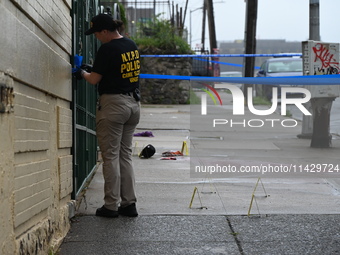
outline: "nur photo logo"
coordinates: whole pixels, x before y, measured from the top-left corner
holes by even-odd
[[[202,115],[205,115],[206,115],[207,98],[207,94],[209,95],[212,100],[215,106],[216,104],[217,106],[217,102],[214,96],[209,90],[211,90],[215,95],[219,101],[220,105],[222,106],[223,104],[220,96],[218,92],[211,86],[205,83],[202,84],[207,87],[207,89],[201,88],[202,91],[206,92],[206,94],[202,94],[201,98],[202,108]],[[203,104],[206,107],[204,108],[203,109]],[[204,110],[204,114],[203,114],[203,110]]]
[[[245,115],[245,106],[253,114],[257,116],[268,116],[276,112],[280,107],[280,114],[285,116],[287,111],[287,105],[294,105],[305,115],[312,115],[303,104],[308,103],[311,98],[311,94],[309,90],[301,87],[281,87],[281,98],[278,97],[278,88],[274,87],[272,89],[272,103],[269,109],[256,109],[253,102],[253,88],[249,87],[247,91],[247,105],[245,105],[245,99],[243,91],[235,85],[225,84],[219,88],[227,89],[231,92],[232,98],[232,111],[233,115]],[[269,123],[273,128],[275,123],[279,121],[279,119],[253,119],[238,121],[232,119],[218,118],[214,118],[213,121],[212,126],[223,125],[229,124],[231,127],[236,125],[254,127],[262,127],[265,123]],[[207,94],[213,99],[215,105],[217,105],[212,93],[204,89],[208,93],[201,95],[201,115],[209,115],[207,104]],[[294,127],[297,125],[297,121],[293,119],[286,119],[279,122],[285,127]],[[218,92],[206,83],[205,86],[211,90],[219,100],[222,107],[222,101]],[[288,98],[289,93],[299,93],[305,95],[301,98]],[[280,106],[279,103],[279,98],[280,100]]]

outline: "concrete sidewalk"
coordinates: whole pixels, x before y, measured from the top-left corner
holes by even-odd
[[[157,105],[145,105],[142,109],[141,121],[136,132],[151,131],[155,137],[134,137],[134,162],[136,175],[139,217],[134,219],[120,217],[116,219],[107,219],[94,216],[96,208],[103,206],[103,179],[100,166],[94,176],[78,209],[78,216],[73,219],[72,228],[60,249],[61,255],[74,254],[308,254],[340,254],[340,183],[337,172],[318,178],[312,175],[298,176],[291,175],[267,178],[260,175],[213,177],[206,174],[193,179],[191,175],[190,161],[194,148],[199,153],[209,150],[209,156],[203,159],[205,164],[230,163],[237,166],[247,165],[282,164],[301,164],[316,162],[331,164],[340,166],[340,140],[335,137],[332,148],[326,149],[309,148],[310,140],[301,140],[296,137],[301,131],[301,122],[297,127],[291,128],[278,127],[250,128],[225,128],[218,133],[222,140],[216,140],[208,128],[202,128],[208,132],[200,134],[200,139],[190,139],[189,130],[194,130],[196,126],[190,126],[190,106],[186,105],[161,106]],[[175,160],[161,160],[163,152],[171,150],[181,150],[184,141],[189,145],[190,156],[179,157]],[[155,146],[157,152],[152,158],[143,160],[136,156],[141,149],[149,143]],[[225,117],[232,116],[230,94],[220,93],[224,104],[221,108]],[[246,111],[244,118],[250,117],[250,113]],[[275,117],[281,120],[285,118],[277,114]]]

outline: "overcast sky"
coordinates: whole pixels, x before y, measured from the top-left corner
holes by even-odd
[[[303,41],[308,39],[309,33],[309,0],[258,0],[257,39],[284,39],[287,41]],[[214,9],[216,32],[217,41],[231,41],[244,38],[245,16],[246,5],[244,0],[214,0]],[[340,42],[340,0],[320,0],[320,30],[321,40],[325,42]],[[202,9],[194,10],[203,6],[203,0],[189,0],[186,20],[185,24],[189,31],[189,39],[190,37],[190,13],[191,11],[192,45],[194,46],[201,41],[202,25]],[[174,0],[180,6],[185,7],[185,0]],[[208,32],[206,29],[206,44],[208,47]]]

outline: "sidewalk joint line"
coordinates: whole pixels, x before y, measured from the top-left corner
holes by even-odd
[[[232,234],[237,245],[239,251],[241,255],[245,255],[245,254],[242,247],[241,242],[238,238],[237,235],[237,233],[235,232],[230,220],[227,215],[226,218],[226,219],[228,223],[228,225],[231,231],[231,235]]]

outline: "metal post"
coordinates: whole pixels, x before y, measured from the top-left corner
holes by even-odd
[[[193,12],[194,12],[203,8],[205,7],[200,7],[193,10],[190,10],[190,47],[192,43],[192,19],[191,21],[192,17],[193,16],[191,16]],[[203,20],[205,20],[205,18],[203,15]]]
[[[190,9],[190,21],[189,19],[190,23],[189,21],[190,31],[190,38],[189,39],[190,43],[190,47],[192,47],[192,19],[191,15],[192,11]]]

